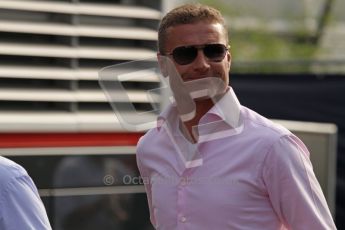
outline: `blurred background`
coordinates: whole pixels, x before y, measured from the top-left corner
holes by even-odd
[[[130,132],[122,127],[98,83],[98,72],[102,67],[153,57],[156,52],[157,26],[163,14],[179,4],[196,1],[134,0],[0,0],[0,153],[24,166],[36,183],[54,229],[127,229],[153,229],[149,222],[145,192],[136,167],[135,156],[135,145],[143,132]],[[339,229],[345,229],[345,70],[345,0],[263,0],[259,1],[241,0],[200,0],[199,2],[216,7],[224,14],[229,28],[229,35],[233,60],[230,76],[230,82],[242,104],[282,124],[298,135],[307,145],[310,150],[314,168]],[[130,78],[123,82],[132,104],[137,111],[150,111],[153,103],[160,104],[164,99],[164,95],[157,95],[152,101],[147,98],[147,90],[160,87],[160,82],[156,77]],[[122,104],[128,103],[121,93],[114,90],[113,103]],[[136,119],[137,114],[130,111],[121,112]],[[140,70],[140,66],[132,67],[127,72]],[[132,180],[123,181],[124,176]]]

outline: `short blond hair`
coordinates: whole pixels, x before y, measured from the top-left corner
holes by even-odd
[[[224,18],[218,10],[212,7],[206,5],[198,4],[186,4],[175,8],[166,14],[161,21],[158,31],[158,49],[159,53],[164,54],[165,52],[165,46],[167,38],[167,32],[168,28],[179,25],[186,24],[191,24],[196,23],[202,21],[210,23],[218,23],[222,25],[224,29],[224,33],[226,37],[226,41],[228,41],[227,33],[228,33]]]

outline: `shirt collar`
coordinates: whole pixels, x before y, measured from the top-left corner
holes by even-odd
[[[240,113],[240,103],[237,98],[232,88],[228,86],[228,89],[224,96],[201,118],[200,123],[202,124],[206,122],[209,115],[211,114],[215,115],[232,127],[235,128],[237,127],[239,123]]]
[[[204,124],[208,122],[208,118],[211,114],[215,115],[235,129],[239,125],[240,111],[240,104],[232,88],[233,87],[228,87],[227,91],[221,99],[201,118],[199,123]],[[162,127],[167,120],[174,122],[177,118],[177,112],[176,105],[171,104],[158,116],[157,121],[157,125],[158,131]]]

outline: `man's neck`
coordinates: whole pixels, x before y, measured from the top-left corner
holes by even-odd
[[[181,121],[180,125],[180,129],[181,131],[188,140],[194,143],[196,143],[198,139],[198,135],[197,130],[195,128],[193,133],[193,127],[196,127],[199,123],[200,119],[214,106],[214,103],[212,99],[204,99],[206,100],[199,101],[195,101],[196,109],[194,118],[188,121],[182,123]]]

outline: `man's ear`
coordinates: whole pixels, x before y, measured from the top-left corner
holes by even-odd
[[[167,57],[162,55],[159,53],[157,53],[157,58],[159,67],[161,72],[164,77],[168,77],[169,76],[168,72],[167,63]]]
[[[227,54],[227,60],[229,69],[230,71],[232,58],[230,51],[228,51]]]

